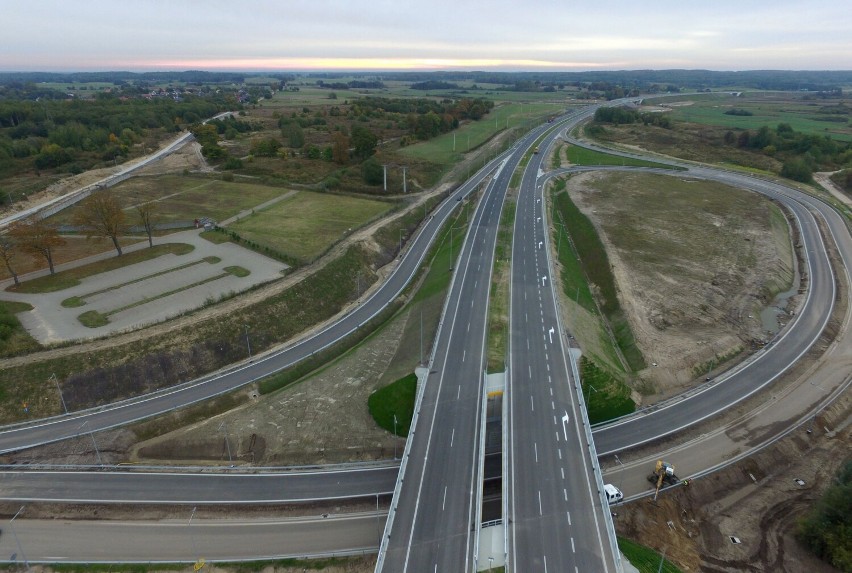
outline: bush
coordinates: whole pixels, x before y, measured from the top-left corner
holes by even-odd
[[[799,523],[797,537],[801,543],[817,556],[844,572],[852,572],[852,459],[849,459],[841,470],[834,485],[828,488],[821,499],[817,501],[809,515]]]
[[[802,158],[795,157],[784,162],[781,172],[781,176],[787,178],[797,181],[807,183],[812,180],[812,174],[811,170],[807,164]]]
[[[364,182],[369,185],[379,185],[383,183],[384,175],[383,168],[375,159],[371,158],[362,163],[362,174]]]

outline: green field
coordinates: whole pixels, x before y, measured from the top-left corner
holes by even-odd
[[[688,122],[732,128],[749,129],[754,130],[764,125],[775,128],[779,123],[787,123],[796,131],[816,135],[826,135],[838,141],[852,141],[852,123],[849,122],[851,115],[847,106],[844,113],[828,113],[832,110],[843,112],[843,108],[837,107],[838,100],[804,100],[802,95],[781,93],[767,94],[746,92],[740,98],[719,94],[714,97],[687,98],[691,103],[687,105],[673,105],[671,113],[674,119]],[[752,116],[728,115],[724,112],[734,108],[751,112]],[[658,103],[664,104],[673,102],[661,98]]]
[[[564,106],[556,104],[508,104],[497,107],[479,121],[467,123],[452,132],[444,134],[429,140],[402,148],[399,152],[403,155],[446,166],[459,162],[467,151],[475,149],[503,130],[510,129],[524,125],[542,116],[559,113],[564,110]]]
[[[640,167],[649,167],[669,169],[681,169],[674,167],[654,162],[609,154],[596,151],[573,145],[568,145],[565,150],[565,156],[570,163],[577,165],[598,165],[602,166],[613,165]],[[558,154],[562,154],[561,147]]]
[[[228,227],[245,239],[304,261],[309,261],[319,256],[342,237],[369,222],[391,211],[395,203],[357,197],[301,191]]]

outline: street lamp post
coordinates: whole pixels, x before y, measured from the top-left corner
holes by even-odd
[[[393,415],[394,423],[394,458],[396,461],[397,457],[397,418],[396,414]]]
[[[234,468],[231,451],[229,443],[228,436],[227,426],[225,420],[219,425],[218,431],[223,431],[224,427],[224,434],[227,452],[229,457],[229,465]]]
[[[68,409],[62,393],[61,387],[59,385],[57,377],[54,372],[50,377],[54,382],[57,388],[64,411],[65,414],[68,414]]]
[[[14,522],[20,513],[24,510],[25,506],[21,506],[21,508],[16,513],[10,521],[10,527],[12,531],[18,551],[23,559],[25,565],[28,571],[29,569],[29,563],[23,550],[18,537],[16,531],[14,527]]]
[[[244,325],[245,329],[245,333],[249,360],[251,360],[251,350],[249,334],[249,329],[248,325]]]
[[[94,447],[96,452],[97,461],[99,466],[103,466],[102,460],[94,435],[93,430],[89,429],[89,433]],[[87,420],[77,429],[81,430],[90,422]]]
[[[187,526],[190,537],[191,548],[193,553],[193,559],[199,560],[199,555],[197,550],[194,536],[193,532],[191,528],[191,524],[197,509],[197,507],[193,507],[191,513]]]
[[[617,454],[614,456],[616,461],[620,466],[621,468],[619,480],[619,492],[620,490],[623,494],[622,485],[623,487],[624,468],[623,463],[622,463]]]
[[[586,393],[586,405],[587,413],[590,409],[590,405],[589,403],[591,392],[593,392],[597,393],[597,390],[589,383],[585,384],[591,391]]]

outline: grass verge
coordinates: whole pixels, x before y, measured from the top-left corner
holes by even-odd
[[[618,536],[617,540],[619,549],[628,561],[642,573],[682,573],[682,571],[668,560],[664,560],[661,555],[654,550]],[[659,568],[662,560],[662,569]]]
[[[78,316],[78,321],[85,326],[89,328],[95,328],[107,325],[109,322],[107,316],[95,310],[90,310]]]
[[[240,266],[234,265],[236,266],[229,266],[224,268],[223,270],[237,277],[241,278],[246,277],[250,275],[250,271]]]
[[[574,145],[567,145],[565,152],[568,161],[576,165],[597,165],[608,166],[606,165],[641,167],[650,167],[677,170],[684,170],[682,168],[649,161],[614,155],[588,149]]]
[[[510,269],[510,262],[516,207],[516,200],[514,196],[506,197],[501,216],[494,256],[494,265],[491,282],[488,315],[487,373],[501,372],[505,371],[508,339],[508,317]]]
[[[27,333],[16,316],[17,313],[33,310],[32,306],[26,303],[6,301],[0,301],[0,356],[5,357],[26,353],[41,348],[38,342]],[[3,400],[4,392],[0,387],[0,400]]]
[[[630,396],[630,389],[625,383],[598,366],[586,356],[582,356],[580,362],[582,388],[587,404],[587,409],[590,425],[614,419],[635,412],[635,405]]]
[[[601,311],[608,322],[614,339],[630,370],[635,371],[643,369],[645,365],[644,359],[636,343],[626,317],[618,300],[615,282],[605,248],[593,224],[575,205],[567,192],[556,192],[553,203],[556,213],[555,221],[560,222],[568,233],[571,245],[577,256],[580,267],[590,286],[594,285],[595,294]]]
[[[402,437],[407,437],[412,419],[417,388],[417,375],[412,373],[374,392],[368,399],[368,406],[371,415],[379,426],[390,432]]]
[[[6,288],[6,291],[31,294],[54,292],[62,290],[78,285],[82,279],[92,276],[156,258],[168,254],[183,255],[192,251],[194,246],[182,243],[169,243],[125,254],[120,257],[114,257],[23,282],[19,286]]]
[[[84,297],[74,296],[63,300],[60,305],[65,308],[77,308],[85,305],[86,303]]]

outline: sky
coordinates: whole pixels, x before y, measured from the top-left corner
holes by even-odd
[[[198,69],[235,71],[442,70],[578,71],[595,70],[668,69],[752,70],[757,69],[852,70],[852,7],[849,0],[688,0],[651,2],[612,0],[453,0],[29,0],[0,0],[3,24],[0,39],[0,71],[149,71]]]

